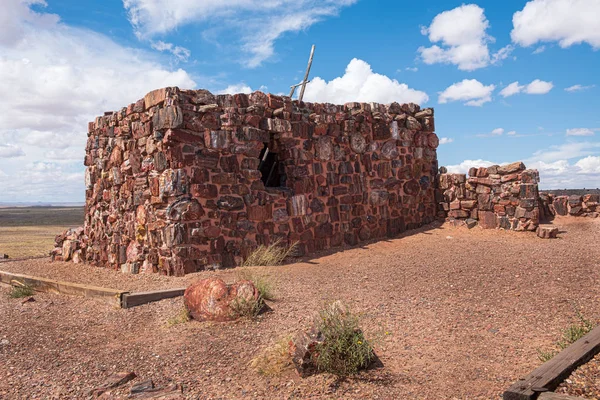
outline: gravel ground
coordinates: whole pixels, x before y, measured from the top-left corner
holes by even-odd
[[[600,400],[600,353],[587,363],[583,365],[573,372],[556,390],[556,392],[573,396],[578,396],[583,397],[588,400]]]
[[[559,240],[541,240],[533,234],[449,227],[428,227],[401,238],[371,244],[285,266],[252,268],[256,273],[268,276],[277,286],[278,300],[270,303],[272,310],[253,321],[245,320],[229,323],[184,323],[168,327],[166,321],[179,313],[184,305],[180,297],[125,310],[117,309],[96,300],[36,293],[34,303],[8,298],[8,288],[0,288],[0,399],[85,398],[88,390],[100,384],[114,371],[135,371],[138,377],[133,383],[152,378],[161,387],[175,382],[184,385],[184,398],[215,399],[371,398],[376,399],[498,399],[507,387],[539,365],[536,350],[551,348],[565,326],[577,321],[575,310],[596,321],[600,315],[600,246],[600,220],[559,218],[553,222],[562,229]],[[363,316],[362,324],[368,336],[379,337],[375,350],[385,367],[339,383],[329,374],[300,379],[291,371],[274,378],[261,377],[248,368],[248,362],[260,351],[286,335],[308,326],[314,314],[328,300],[342,299]],[[195,279],[215,274],[232,282],[236,270],[201,273],[181,278],[151,276],[130,276],[111,271],[67,263],[49,264],[45,259],[1,264],[5,270],[134,291],[183,286]],[[113,395],[123,399],[130,384]]]

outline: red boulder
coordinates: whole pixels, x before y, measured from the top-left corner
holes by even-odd
[[[226,321],[233,320],[239,317],[232,305],[236,302],[259,302],[259,293],[256,287],[251,281],[245,280],[239,281],[231,285],[227,285],[223,280],[216,278],[207,278],[194,283],[185,290],[184,297],[184,303],[192,318],[201,321]]]

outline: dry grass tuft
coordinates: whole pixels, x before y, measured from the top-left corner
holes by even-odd
[[[253,282],[257,289],[260,297],[264,300],[275,300],[274,285],[271,280],[267,277],[263,275],[257,273],[246,267],[242,267],[237,272],[237,276],[239,280],[248,280]]]
[[[253,266],[274,266],[281,265],[285,259],[293,253],[298,245],[297,241],[288,246],[282,245],[281,240],[277,240],[267,246],[261,245],[253,251],[243,263],[242,267]]]
[[[587,334],[594,328],[594,323],[586,318],[577,310],[578,323],[570,325],[567,329],[564,330],[561,340],[556,342],[557,349],[547,351],[537,350],[538,354],[538,359],[543,362],[550,360],[560,352]]]
[[[289,351],[290,335],[282,338],[261,352],[260,354],[250,361],[249,365],[251,369],[264,376],[275,376],[279,375],[284,371],[291,368],[292,364],[292,360]]]
[[[29,297],[33,295],[34,294],[34,290],[30,285],[24,284],[17,282],[17,286],[12,286],[12,287],[9,293],[9,297],[12,298],[20,298]]]
[[[176,315],[168,319],[167,323],[167,327],[171,327],[180,324],[185,323],[190,321],[190,318],[189,313],[185,306],[176,314]]]
[[[254,318],[258,316],[263,309],[265,305],[264,301],[260,295],[258,299],[250,298],[252,299],[246,299],[239,296],[230,303],[231,312],[234,318],[243,317],[250,318]]]

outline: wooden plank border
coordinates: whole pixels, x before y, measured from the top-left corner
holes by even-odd
[[[7,263],[12,262],[25,261],[35,259],[51,258],[47,255],[40,255],[38,256],[31,256],[16,258],[0,258],[0,263]]]
[[[170,289],[154,291],[134,293],[127,293],[123,295],[122,302],[122,308],[129,308],[152,302],[158,301],[169,298],[178,297],[183,295],[186,289],[184,288],[178,288],[174,289]]]
[[[129,308],[169,298],[182,296],[187,288],[178,288],[144,292],[132,293],[125,291],[94,286],[53,280],[51,279],[0,271],[0,284],[5,284],[15,286],[21,286],[26,285],[31,287],[34,291],[58,294],[74,295],[105,300],[121,308]]]
[[[578,367],[588,361],[600,352],[600,324],[587,334],[546,362],[525,377],[514,383],[503,395],[503,400],[530,400],[537,399],[541,392],[552,391]]]
[[[122,306],[122,296],[128,292],[124,291],[68,282],[58,281],[50,279],[0,271],[0,283],[16,286],[28,285],[35,291],[58,294],[62,294],[73,295],[101,299],[120,307]]]

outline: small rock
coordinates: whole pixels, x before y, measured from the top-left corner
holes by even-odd
[[[28,297],[21,301],[21,304],[24,304],[30,302],[35,302],[35,298],[33,296],[29,296],[31,297]]]
[[[7,339],[3,339],[1,340],[0,341],[0,346],[6,346],[10,344],[10,343]]]
[[[145,381],[134,384],[131,389],[131,394],[139,393],[148,391],[152,389],[154,389],[154,385],[153,381],[150,379]]]
[[[100,386],[89,391],[90,395],[97,397],[101,395],[105,392],[111,389],[122,385],[134,379],[137,375],[133,372],[118,372],[120,373],[115,373],[108,377],[106,381]]]
[[[545,225],[539,225],[537,229],[537,236],[543,239],[547,239],[556,238],[559,231],[557,227]]]
[[[318,344],[323,342],[324,338],[320,332],[314,328],[307,332],[302,331],[297,333],[295,337],[289,342],[289,352],[292,357],[292,361],[298,373],[301,377],[306,377],[316,373],[317,369],[312,356]]]
[[[473,227],[477,226],[478,223],[477,220],[471,218],[467,218],[465,222],[467,227],[470,229],[474,228]]]

